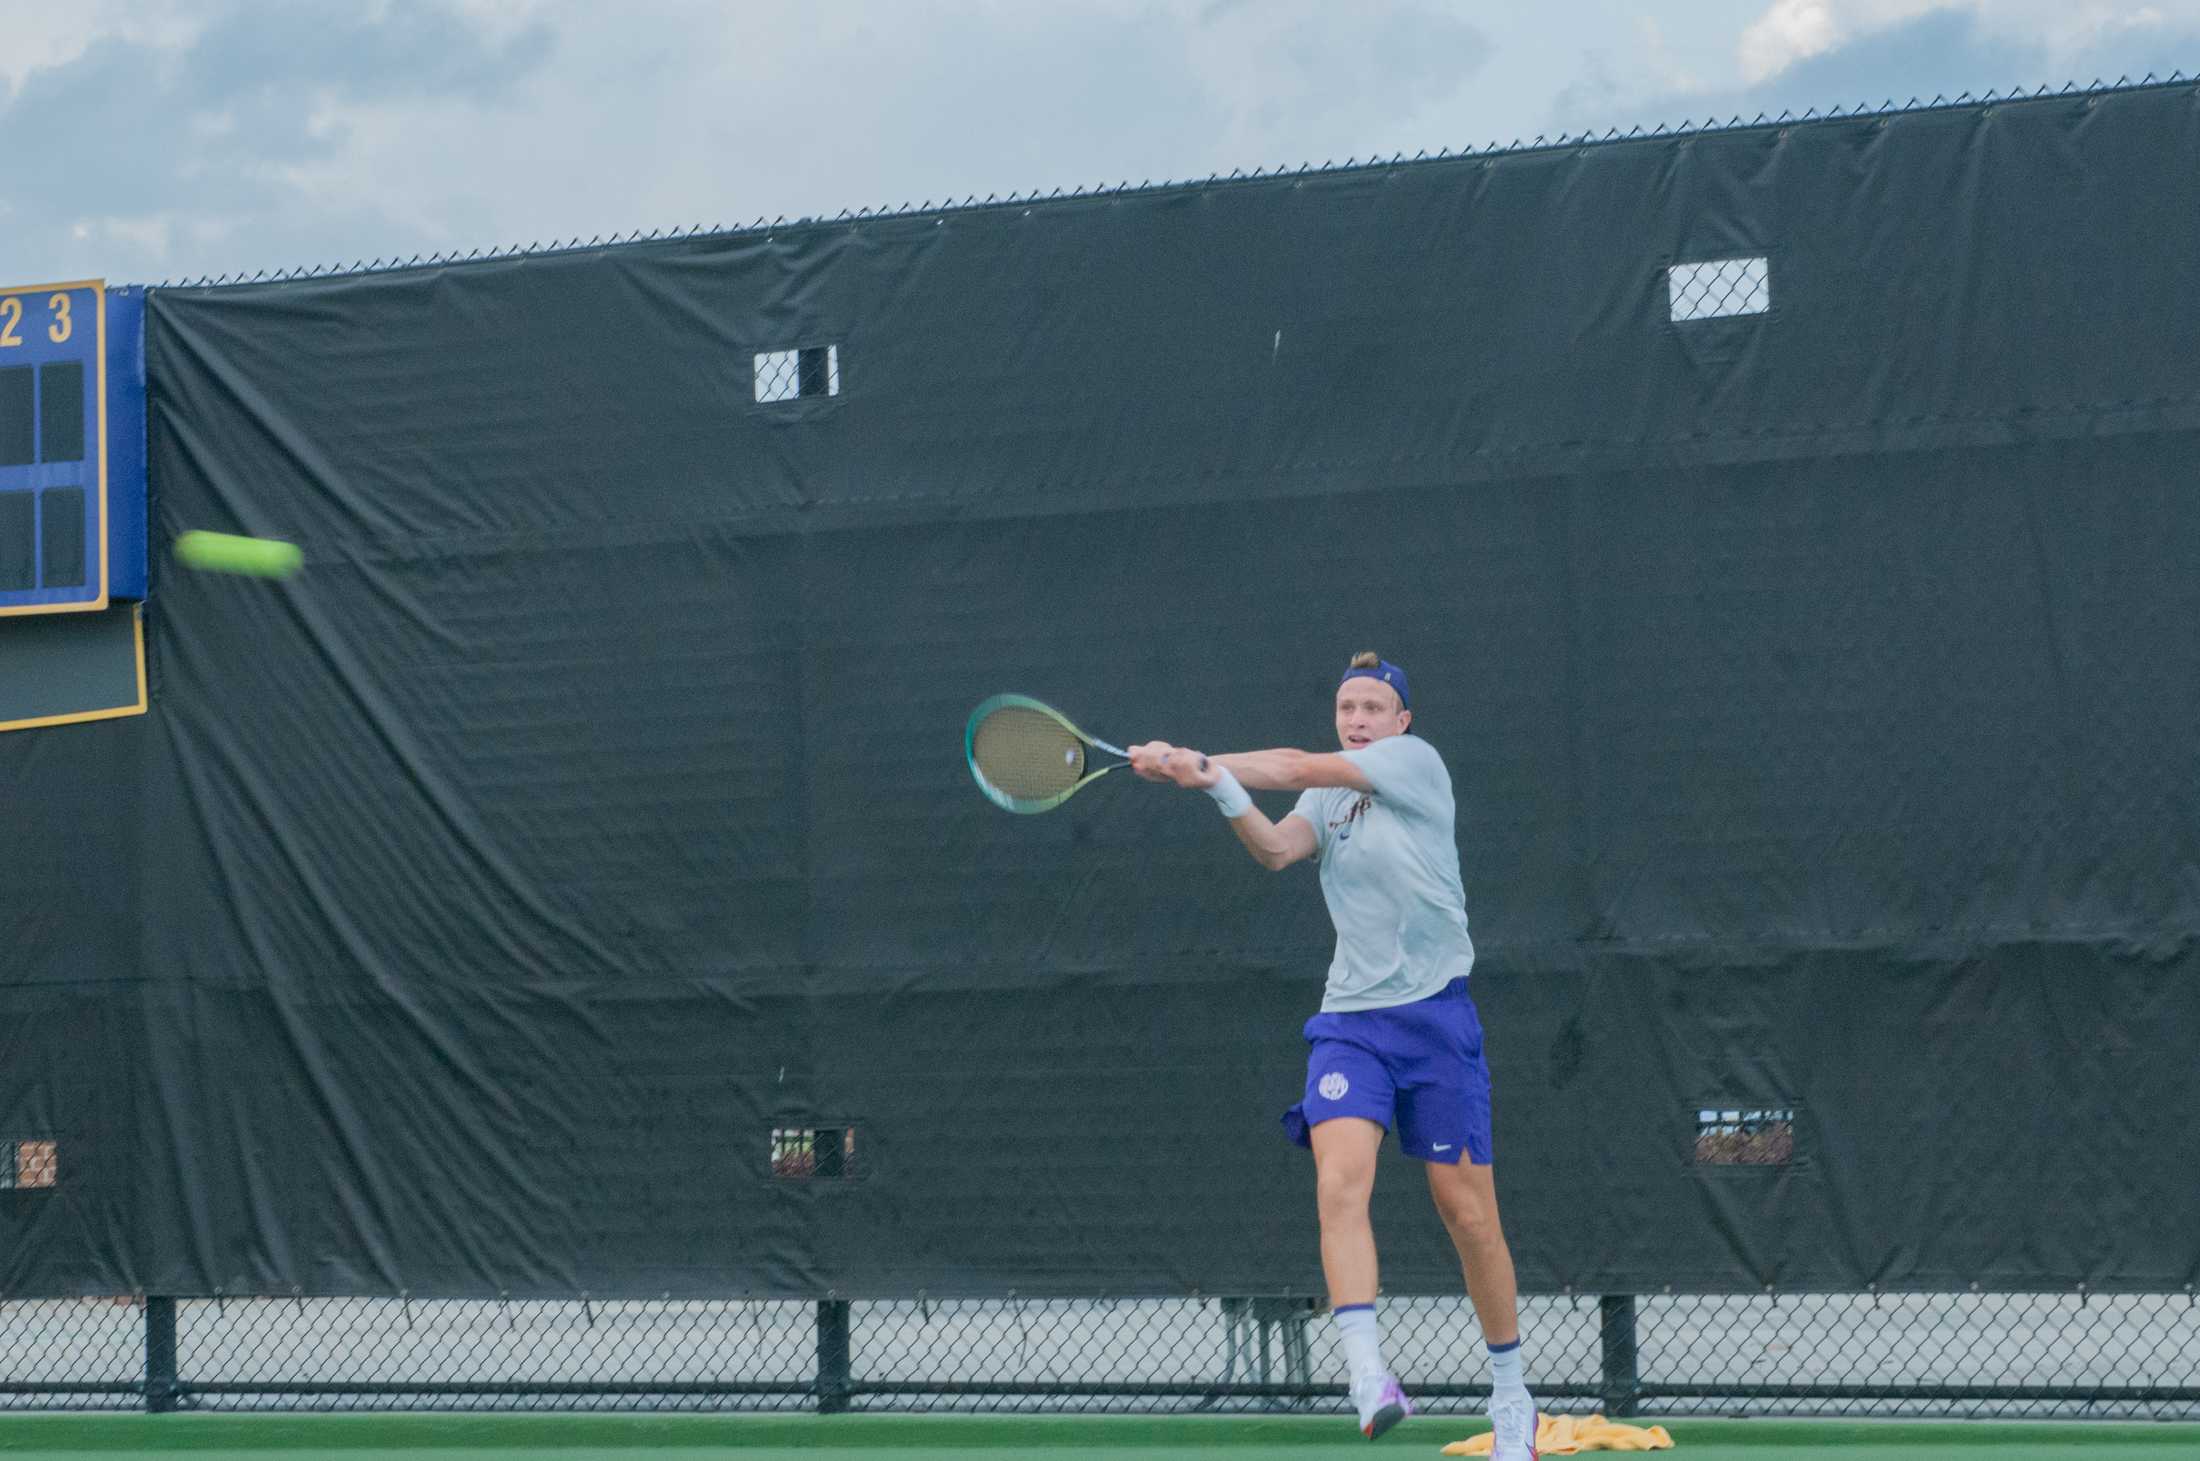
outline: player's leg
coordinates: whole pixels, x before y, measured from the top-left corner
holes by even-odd
[[[1306,1025],[1310,1054],[1303,1100],[1283,1118],[1289,1135],[1315,1153],[1322,1258],[1336,1326],[1351,1374],[1350,1390],[1364,1435],[1378,1436],[1412,1411],[1383,1360],[1380,1327],[1375,1307],[1379,1284],[1377,1252],[1369,1216],[1377,1153],[1394,1115],[1395,1089],[1376,1042],[1381,1011],[1321,1014]]]
[[[1383,1358],[1381,1330],[1375,1305],[1379,1287],[1378,1257],[1369,1212],[1374,1178],[1384,1127],[1371,1119],[1342,1116],[1311,1127],[1310,1137],[1317,1167],[1317,1201],[1324,1272],[1340,1342],[1345,1350],[1350,1374],[1349,1390],[1363,1434],[1374,1440],[1413,1412],[1413,1408]]]
[[[1534,1461],[1538,1413],[1525,1384],[1519,1332],[1515,1270],[1498,1211],[1492,1166],[1463,1159],[1451,1164],[1431,1161],[1427,1167],[1430,1190],[1440,1216],[1460,1258],[1468,1291],[1483,1330],[1490,1357],[1492,1396],[1489,1412],[1495,1438],[1492,1461]]]
[[[1378,1256],[1370,1219],[1370,1201],[1384,1127],[1371,1119],[1341,1116],[1311,1127],[1310,1138],[1316,1165],[1318,1210],[1322,1264],[1332,1309],[1338,1312],[1374,1305],[1379,1285]]]
[[[1490,1088],[1479,1022],[1462,980],[1432,998],[1407,1007],[1417,1019],[1411,1051],[1397,1066],[1397,1127],[1402,1150],[1426,1163],[1431,1196],[1455,1248],[1489,1350],[1492,1385],[1491,1417],[1496,1436],[1493,1461],[1527,1461],[1535,1455],[1536,1408],[1524,1384],[1514,1265],[1499,1217],[1494,1183]]]
[[[1448,1164],[1432,1161],[1427,1164],[1428,1183],[1440,1217],[1460,1258],[1467,1288],[1486,1340],[1493,1347],[1516,1345],[1519,1338],[1515,1269],[1498,1212],[1492,1166],[1465,1161]]]
[[[1377,1050],[1366,1041],[1374,1012],[1324,1013],[1307,1022],[1305,1032],[1310,1049],[1302,1100],[1282,1117],[1288,1136],[1314,1152],[1323,1265],[1333,1309],[1341,1311],[1372,1304],[1379,1288],[1376,1249],[1368,1215],[1378,1151],[1395,1112],[1395,1086]]]
[[[1415,1016],[1408,1051],[1396,1064],[1394,1107],[1401,1150],[1427,1164],[1427,1176],[1434,1203],[1458,1254],[1485,1338],[1493,1345],[1509,1345],[1519,1340],[1514,1267],[1498,1215],[1494,1183],[1490,1086],[1478,1017],[1461,980],[1434,997],[1401,1009]]]

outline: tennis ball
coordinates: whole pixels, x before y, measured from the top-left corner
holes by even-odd
[[[177,537],[174,546],[175,558],[184,566],[199,570],[268,578],[289,578],[302,567],[302,553],[296,545],[282,541],[191,530]]]

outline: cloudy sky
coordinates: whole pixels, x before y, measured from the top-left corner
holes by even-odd
[[[1924,96],[2200,69],[2200,0],[1504,0],[401,0],[0,0],[0,281],[161,279],[880,205],[1489,144],[1537,134]]]

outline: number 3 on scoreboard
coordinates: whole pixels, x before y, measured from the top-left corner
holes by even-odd
[[[0,348],[20,346],[24,341],[18,332],[24,312],[20,296],[0,296]],[[72,301],[67,293],[57,292],[50,296],[48,302],[54,320],[47,327],[48,339],[57,344],[66,343],[73,333]]]

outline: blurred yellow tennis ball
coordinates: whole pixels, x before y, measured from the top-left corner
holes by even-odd
[[[179,536],[174,543],[175,558],[184,566],[198,570],[277,579],[293,576],[302,566],[302,551],[293,543],[202,531],[190,531]]]

